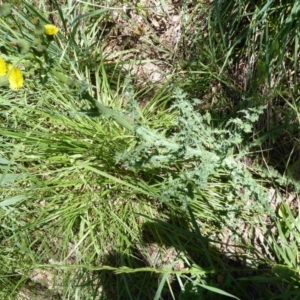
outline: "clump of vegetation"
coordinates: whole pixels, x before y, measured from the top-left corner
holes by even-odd
[[[299,221],[297,137],[295,130],[299,125],[295,74],[287,77],[286,72],[297,73],[297,38],[290,35],[295,28],[298,6],[272,2],[252,4],[246,1],[188,5],[186,1],[178,6],[162,1],[154,21],[149,22],[154,12],[142,3],[135,7],[129,2],[119,10],[118,3],[96,7],[91,2],[61,4],[57,1],[35,5],[26,1],[14,1],[15,5],[3,4],[0,8],[0,53],[1,110],[0,187],[2,198],[0,202],[1,235],[0,258],[0,297],[7,299],[43,299],[47,298],[102,299],[297,299],[299,284]],[[139,68],[145,67],[143,57],[134,56],[137,52],[133,45],[146,49],[144,43],[152,49],[152,58],[162,54],[162,62],[170,64],[163,81],[141,83]],[[118,21],[132,25],[131,36],[121,37],[125,49],[112,51],[111,38],[121,27]],[[182,22],[181,37],[166,46],[162,42],[172,31],[160,17],[175,23]],[[275,149],[281,137],[285,147]]]

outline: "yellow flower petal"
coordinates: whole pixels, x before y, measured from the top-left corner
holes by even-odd
[[[7,65],[3,58],[1,56],[0,59],[0,76],[5,76],[7,73]]]
[[[50,35],[54,35],[58,33],[59,29],[54,25],[50,24],[46,24],[45,27],[45,34]]]
[[[10,88],[13,90],[17,90],[23,87],[23,83],[24,81],[23,76],[20,70],[21,69],[19,69],[15,67],[11,67],[13,66],[9,65],[9,70],[8,79],[10,84]]]

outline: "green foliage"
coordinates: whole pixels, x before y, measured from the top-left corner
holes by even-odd
[[[194,105],[199,105],[198,101],[191,102],[187,100],[187,95],[180,90],[176,90],[174,94],[174,102],[169,111],[177,113],[172,126],[161,134],[151,132],[144,141],[142,135],[135,147],[118,156],[118,160],[136,172],[144,173],[157,174],[159,185],[161,186],[160,201],[164,203],[174,201],[186,208],[190,201],[199,196],[199,192],[210,188],[210,183],[216,178],[223,176],[232,186],[231,194],[227,194],[228,200],[238,197],[243,201],[253,197],[255,209],[262,212],[267,209],[269,214],[274,214],[268,208],[266,194],[264,190],[254,179],[250,173],[241,162],[243,155],[242,151],[238,156],[234,156],[234,148],[243,142],[252,130],[254,124],[264,109],[263,107],[240,111],[241,118],[231,119],[225,124],[224,129],[213,128],[211,124],[211,116],[208,112],[203,116],[196,110]],[[172,169],[178,170],[174,173]]]
[[[260,158],[266,151],[263,147],[267,140],[276,140],[281,129],[298,128],[299,118],[296,95],[290,96],[296,81],[286,77],[285,67],[296,72],[298,59],[296,53],[298,42],[296,33],[299,5],[272,1],[255,3],[216,1],[209,7],[200,1],[191,9],[187,3],[180,4],[183,28],[178,48],[168,60],[174,73],[163,85],[142,89],[124,68],[126,62],[108,61],[104,51],[106,44],[105,36],[113,32],[112,8],[93,9],[92,3],[69,2],[60,6],[58,1],[39,3],[39,9],[33,2],[19,1],[10,14],[0,25],[1,53],[6,59],[20,65],[26,72],[25,87],[17,92],[2,88],[0,98],[1,141],[0,150],[0,298],[75,299],[294,299],[298,296],[299,280],[299,250],[300,232],[297,196],[292,205],[286,201],[287,193],[299,189],[297,179],[281,173],[277,165],[263,165]],[[233,69],[241,58],[248,69],[244,84],[236,84],[241,78]],[[54,23],[61,29],[55,38],[47,38],[41,25]],[[287,161],[279,164],[284,170],[297,172],[297,159],[292,161],[292,150]],[[149,12],[147,7],[138,5],[135,11],[141,14],[143,22]],[[268,194],[273,186],[277,189],[275,204]],[[265,116],[271,117],[272,109],[278,117],[265,124]],[[167,11],[168,3],[161,0],[163,14]],[[278,97],[285,103],[282,107],[275,107]],[[275,126],[279,118],[280,126],[268,131],[270,125]],[[246,164],[248,156],[256,161]],[[295,136],[293,149],[298,149]],[[150,43],[159,52],[161,47]],[[137,59],[130,64],[138,65]]]

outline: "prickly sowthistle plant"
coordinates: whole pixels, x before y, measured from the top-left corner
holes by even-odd
[[[241,143],[248,133],[252,131],[253,124],[257,121],[259,116],[263,112],[264,107],[253,108],[239,112],[243,117],[229,120],[223,129],[213,128],[211,121],[211,114],[202,115],[194,109],[194,105],[199,104],[198,100],[189,101],[186,94],[177,88],[174,94],[175,101],[170,110],[178,112],[173,126],[160,134],[152,131],[147,134],[144,129],[137,128],[136,132],[141,138],[134,148],[118,156],[118,160],[133,170],[142,174],[156,174],[158,180],[154,183],[161,186],[160,201],[165,203],[174,202],[185,208],[190,201],[197,200],[201,201],[201,191],[209,190],[212,182],[224,180],[229,184],[228,195],[224,196],[226,205],[223,209],[230,211],[238,211],[237,205],[244,205],[251,198],[251,210],[272,214],[267,201],[267,195],[263,188],[254,179],[251,173],[247,170],[242,162],[245,153],[241,153],[237,156],[234,155],[234,148]],[[236,198],[241,200],[236,202]]]

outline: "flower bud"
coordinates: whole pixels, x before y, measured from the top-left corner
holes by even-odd
[[[32,20],[32,23],[35,25],[34,32],[35,35],[43,35],[45,32],[45,25],[42,23],[41,23],[39,19],[36,18]]]
[[[0,17],[6,17],[10,15],[12,11],[11,5],[9,4],[4,4],[0,5]]]
[[[30,46],[31,46],[29,42],[27,40],[21,39],[23,40],[19,40],[15,42],[11,42],[11,43],[13,46],[17,46],[20,54],[25,54],[29,52],[30,50]]]
[[[39,38],[35,38],[32,43],[32,46],[36,47],[37,46],[41,45],[42,43],[42,42]]]
[[[37,56],[41,56],[46,50],[47,48],[43,45],[40,44],[33,48],[34,51]]]

